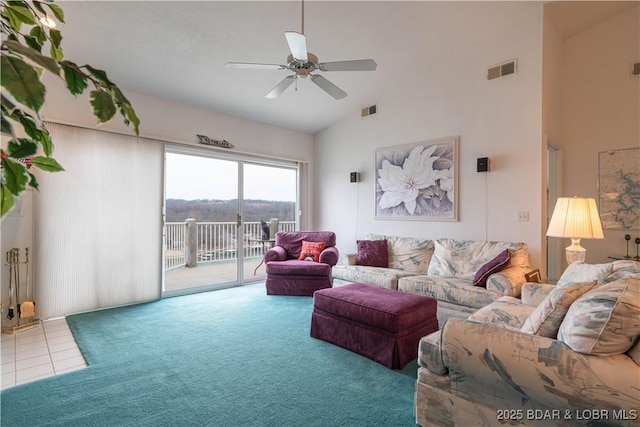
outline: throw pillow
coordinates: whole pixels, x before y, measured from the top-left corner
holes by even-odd
[[[388,268],[388,253],[387,240],[357,240],[357,248],[356,265],[379,267]]]
[[[560,327],[557,338],[575,351],[586,354],[603,355],[612,355],[624,353],[632,347],[640,334],[640,275],[636,274],[607,284],[597,286],[577,299],[570,307]]]
[[[613,265],[612,263],[598,264],[585,264],[584,262],[576,261],[569,265],[557,282],[557,286],[562,286],[570,283],[591,281],[593,280],[600,281],[612,273]]]
[[[486,283],[487,279],[490,275],[500,271],[504,269],[509,263],[510,259],[510,254],[507,248],[496,257],[492,260],[483,265],[476,273],[473,280],[473,285],[475,286],[486,287]]]
[[[312,242],[303,240],[300,255],[298,259],[301,260],[319,262],[320,253],[321,253],[325,246],[325,242]]]
[[[521,329],[522,332],[552,338],[556,337],[561,324],[572,303],[579,297],[593,288],[597,282],[593,281],[589,282],[580,282],[554,288],[534,310],[525,321]]]

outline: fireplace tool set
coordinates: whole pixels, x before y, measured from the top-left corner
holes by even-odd
[[[2,313],[6,318],[5,322],[3,318],[2,332],[10,334],[35,327],[39,325],[39,319],[36,318],[35,308],[35,304],[33,300],[33,290],[30,285],[29,274],[29,248],[24,248],[24,261],[20,260],[20,248],[13,248],[5,253],[6,264],[9,269],[9,278],[8,309]],[[21,266],[24,266],[25,274],[25,298],[21,299],[22,294],[20,290],[22,282],[20,275],[21,270]]]

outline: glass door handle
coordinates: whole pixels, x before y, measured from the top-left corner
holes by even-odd
[[[242,219],[240,214],[237,214],[237,227],[240,228],[242,224]]]

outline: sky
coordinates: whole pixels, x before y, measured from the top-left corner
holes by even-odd
[[[212,199],[229,200],[238,198],[238,162],[171,153],[167,153],[166,160],[166,198],[191,200],[198,199]],[[244,199],[256,199],[282,201],[295,201],[296,195],[296,170],[251,164],[244,164]]]

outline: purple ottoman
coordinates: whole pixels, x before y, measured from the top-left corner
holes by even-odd
[[[391,369],[400,369],[417,357],[420,339],[438,329],[436,300],[429,297],[358,283],[338,287],[319,290],[313,294],[314,306],[311,322],[310,336],[317,338],[350,350],[373,360]]]

